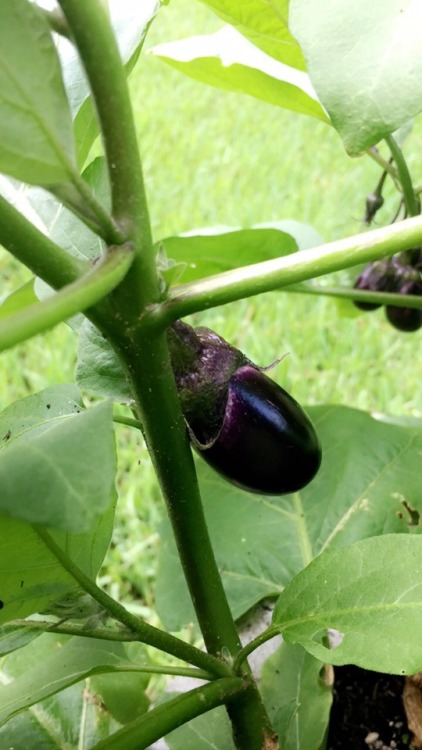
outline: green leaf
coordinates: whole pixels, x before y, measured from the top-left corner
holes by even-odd
[[[422,60],[419,30],[419,6],[412,0],[386,0],[381,4],[356,0],[352,3],[342,0],[333,3],[326,0],[290,0],[290,29],[300,44],[305,57],[312,82],[335,127],[339,132],[350,155],[358,155],[404,124],[422,110]]]
[[[0,512],[18,519],[74,533],[87,531],[94,525],[96,517],[108,509],[114,496],[114,482],[116,462],[111,403],[103,402],[87,410],[83,409],[77,389],[72,386],[55,386],[14,403],[0,414],[0,433],[3,437],[0,447],[0,482],[2,489],[0,500]]]
[[[25,0],[14,0],[13,4],[2,2],[0,9],[0,171],[29,183],[49,185],[68,181],[74,165],[74,149],[71,117],[61,74],[60,64],[47,23],[35,5]]]
[[[263,598],[277,596],[297,573],[327,547],[342,547],[364,538],[386,533],[420,533],[421,526],[410,526],[414,521],[406,506],[422,514],[422,499],[420,491],[420,456],[422,449],[422,428],[388,424],[377,420],[362,412],[340,406],[323,406],[308,409],[322,442],[322,465],[316,479],[299,493],[278,497],[262,497],[247,493],[230,485],[198,459],[197,466],[208,526],[225,587],[234,616],[238,618]],[[169,525],[164,521],[157,583],[157,606],[161,619],[169,629],[176,630],[195,619],[182,574]]]
[[[257,47],[267,54],[285,64],[301,70],[307,70],[300,47],[297,42],[291,35],[287,26],[288,10],[288,0],[280,0],[274,2],[264,3],[260,0],[252,0],[246,3],[233,0],[202,0],[202,2],[212,9],[224,21],[233,26]]]
[[[91,680],[91,686],[103,705],[120,724],[125,724],[135,720],[148,711],[149,700],[145,692],[150,680],[150,674],[131,672],[122,673],[110,672],[105,674],[95,675]]]
[[[213,34],[206,36],[196,36],[183,40],[159,45],[148,51],[175,68],[195,79],[222,89],[248,94],[269,103],[300,113],[308,115],[327,122],[327,117],[317,98],[306,73],[287,66],[270,57],[256,47],[230,26],[226,26]]]
[[[43,632],[36,628],[31,628],[24,625],[22,626],[18,626],[7,623],[0,627],[0,656],[3,656],[14,651],[21,648],[37,638]]]
[[[158,247],[165,252],[167,256],[178,263],[186,263],[182,278],[183,282],[187,282],[236,268],[286,255],[296,251],[298,246],[292,236],[276,228],[226,229],[212,228],[197,230],[184,235],[167,238],[158,243]]]
[[[230,723],[225,709],[219,707],[198,717],[165,736],[165,740],[171,750],[234,750],[234,747]]]
[[[97,703],[90,690],[89,680],[72,686],[24,712],[17,715],[0,729],[0,747],[15,750],[27,750],[31,748],[42,750],[89,750],[99,742],[109,737],[119,726],[102,706]]]
[[[0,320],[9,316],[29,306],[37,301],[37,298],[34,292],[34,279],[32,279],[25,283],[3,299],[0,303]]]
[[[326,733],[332,701],[332,692],[326,681],[323,663],[311,655],[301,647],[284,642],[263,664],[260,681],[261,694],[273,727],[279,738],[280,746],[285,750],[321,750]]]
[[[40,539],[37,533],[29,524],[0,515],[0,596],[3,606],[0,610],[0,624],[17,619],[21,619],[37,612],[42,612],[58,600],[78,590],[79,586]],[[62,532],[51,532],[54,541],[64,549],[71,560],[88,576],[94,581],[109,546],[114,520],[114,502],[108,510],[98,517],[92,530],[85,534],[66,534]]]
[[[76,371],[76,382],[80,388],[114,400],[123,403],[131,403],[133,398],[130,386],[117,355],[111,347],[109,343],[93,324],[86,319],[80,329],[79,334],[78,357]]]
[[[422,668],[422,642],[420,636],[422,617],[422,582],[421,578],[422,538],[414,535],[388,534],[380,537],[365,539],[345,548],[327,550],[302,571],[281,594],[273,614],[273,625],[278,627],[286,640],[292,643],[299,643],[316,657],[329,663],[340,665],[351,663],[366,669],[397,674],[413,674]],[[326,636],[327,628],[341,631],[341,644],[330,649]]]
[[[126,644],[108,641],[99,641],[89,638],[75,637],[64,643],[62,639],[46,633],[28,647],[3,659],[2,672],[9,684],[0,686],[0,726],[6,722],[16,714],[54,694],[90,676],[137,666],[148,666],[144,648],[141,644],[136,644],[136,648],[131,650],[131,660],[128,656]],[[142,691],[145,686],[145,675],[142,675]]]

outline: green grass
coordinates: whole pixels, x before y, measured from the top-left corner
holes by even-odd
[[[142,55],[130,81],[155,239],[204,226],[223,225],[247,227],[259,222],[292,219],[312,224],[326,241],[362,231],[365,196],[375,188],[380,169],[366,157],[353,161],[346,156],[339,137],[325,124],[269,106],[256,100],[206,87],[182,76],[152,56]],[[413,416],[422,415],[418,361],[422,334],[404,335],[387,325],[382,311],[348,317],[334,300],[284,293],[273,293],[194,316],[194,323],[213,327],[261,366],[289,353],[271,374],[303,404],[331,402],[376,412]],[[113,594],[133,601],[136,610],[153,618],[153,589],[159,540],[157,530],[163,508],[141,439],[136,432],[118,425],[119,464],[118,485],[120,501],[114,538],[102,580]],[[0,357],[1,406],[57,382],[72,380],[76,354],[75,336],[64,324],[43,337],[38,337]],[[202,6],[189,0],[176,0],[163,10],[151,31],[145,47],[194,33],[204,33],[217,29],[221,23]],[[0,253],[1,296],[28,277],[5,252]],[[422,144],[422,127],[419,121],[405,149],[416,182],[422,181],[418,158]],[[395,213],[396,201],[392,198],[377,216],[378,223],[388,223]]]

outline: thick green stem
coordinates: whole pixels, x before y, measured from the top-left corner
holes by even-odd
[[[130,349],[125,347],[121,353],[139,401],[140,420],[143,426],[143,430],[168,508],[180,556],[206,646],[211,653],[221,655],[223,650],[236,654],[240,647],[240,642],[227,601],[215,560],[204,516],[193,460],[185,423],[181,411],[168,351],[166,337],[162,334],[147,338],[140,335]]]
[[[403,198],[407,216],[413,217],[418,215],[420,212],[420,208],[417,200],[408,168],[402,152],[393,136],[389,135],[385,139],[396,165],[398,178],[403,192]]]
[[[167,300],[149,311],[146,323],[154,327],[165,327],[183,316],[252,296],[278,289],[349,267],[379,259],[422,245],[422,217],[418,216],[395,224],[316,247],[276,259],[247,266],[176,287],[171,291]]]
[[[192,457],[171,366],[165,334],[150,336],[142,317],[147,309],[161,300],[161,294],[156,268],[141,166],[125,73],[106,10],[100,0],[59,0],[87,74],[99,116],[111,183],[112,215],[124,232],[126,240],[134,243],[135,259],[128,274],[113,295],[114,320],[101,326],[118,353],[128,372],[148,445],[167,504],[193,601],[208,649],[212,654],[219,655],[224,647],[235,654],[241,647],[214,558],[203,513]],[[240,696],[233,713],[234,733],[240,737],[249,732],[251,741],[242,745],[242,750],[261,750],[269,723],[256,689],[252,684],[244,701]],[[219,664],[223,670],[230,668],[222,660]]]
[[[154,262],[151,233],[141,165],[130,99],[126,82],[126,75],[105,5],[99,0],[59,0],[82,59],[92,91],[101,126],[111,188],[113,218],[123,230],[126,240],[133,240],[136,255],[132,270],[116,293],[117,298],[124,301],[123,309],[127,317],[136,320],[146,305],[159,300],[160,293]]]
[[[77,259],[71,256],[48,238],[0,195],[0,243],[35,274],[55,288],[60,288],[75,281],[90,268],[89,263]]]
[[[148,336],[147,332],[139,331],[137,340],[121,349],[120,354],[139,400],[139,411],[144,433],[166,502],[184,572],[207,649],[222,658],[227,654],[234,658],[241,648],[237,631],[229,607],[215,559],[206,524],[185,424],[181,412],[170,361],[165,334]],[[263,750],[268,739],[274,736],[255,683],[251,682],[247,691],[236,699],[228,710],[232,722],[236,746],[241,750]],[[248,665],[244,664],[244,672],[248,672]],[[275,742],[270,747],[277,748]]]
[[[231,677],[217,680],[205,686],[200,687],[181,695],[149,712],[137,720],[124,727],[110,737],[96,744],[91,750],[143,750],[166,734],[192,719],[218,706],[228,702],[245,690],[246,686],[242,679]]]
[[[109,596],[103,591],[87,576],[72,561],[64,551],[43,527],[34,527],[39,537],[77,583],[97,601],[113,618],[122,623],[129,629],[137,633],[139,640],[160,650],[173,655],[206,671],[221,676],[225,676],[231,672],[222,662],[169,634],[145,623],[138,617],[133,615],[115,600]]]
[[[86,275],[64,288],[53,296],[44,301],[33,304],[12,316],[3,320],[0,330],[0,352],[7,349],[53,327],[57,324],[90,307],[112,291],[123,278],[129,269],[133,254],[129,246],[115,247],[109,249],[107,256]]]

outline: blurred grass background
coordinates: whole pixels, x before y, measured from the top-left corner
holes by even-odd
[[[130,82],[155,239],[209,225],[249,226],[264,222],[290,218],[313,225],[325,242],[362,231],[365,199],[380,178],[379,167],[366,157],[352,161],[345,153],[339,137],[328,126],[241,95],[227,93],[192,81],[144,52],[132,74]],[[212,326],[259,365],[267,365],[288,351],[289,355],[271,374],[302,404],[339,403],[369,411],[412,416],[422,415],[419,363],[421,334],[401,334],[386,323],[383,311],[354,315],[350,305],[348,315],[334,300],[286,293],[273,293],[194,316],[193,323]],[[159,539],[157,531],[163,507],[140,435],[117,424],[120,500],[115,534],[101,581],[115,597],[133,600],[134,609],[153,620],[154,584]],[[63,324],[45,336],[36,338],[0,357],[1,409],[11,402],[52,384],[73,380],[77,343],[71,330]],[[144,50],[161,42],[216,30],[222,23],[203,6],[191,0],[175,0],[161,12],[151,29]],[[1,296],[30,277],[2,250],[0,256]],[[404,150],[415,182],[421,182],[422,126],[417,122]],[[398,203],[391,190],[386,192],[391,198],[378,214],[376,223],[390,223]]]

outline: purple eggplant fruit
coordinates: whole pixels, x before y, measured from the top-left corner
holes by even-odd
[[[210,446],[196,446],[205,461],[231,482],[248,491],[263,494],[277,495],[295,492],[307,485],[315,477],[321,462],[321,445],[311,421],[297,402],[283,389],[262,372],[249,364],[238,369],[229,379],[227,400],[223,422],[219,434]]]
[[[394,288],[395,271],[390,260],[381,260],[368,264],[359,276],[354,284],[354,288],[358,290],[369,291],[373,292],[390,291]],[[376,303],[354,300],[355,306],[364,311],[371,311],[381,307],[381,303]]]
[[[397,329],[403,332],[414,332],[422,327],[422,309],[393,306],[391,305],[386,307],[386,316],[389,322]],[[405,295],[409,294],[422,296],[422,281],[411,281],[402,285],[398,291],[401,294]]]
[[[170,329],[168,337],[174,372],[182,407],[192,444],[205,461],[229,481],[245,490],[260,494],[279,495],[298,491],[308,484],[317,473],[321,460],[321,445],[312,423],[300,406],[290,395],[247,359],[243,353],[233,347],[212,331],[204,328],[194,329],[179,321]]]

